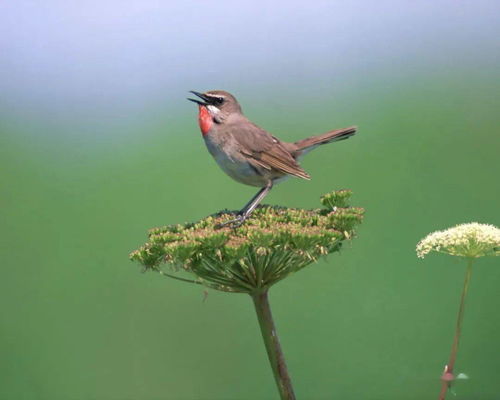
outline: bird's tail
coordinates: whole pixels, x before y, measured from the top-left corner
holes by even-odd
[[[302,154],[311,150],[316,146],[346,139],[354,135],[356,131],[357,127],[355,126],[346,128],[330,131],[326,133],[300,140],[294,143],[297,152],[301,152]]]

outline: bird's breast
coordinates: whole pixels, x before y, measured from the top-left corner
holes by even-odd
[[[265,186],[269,179],[260,174],[246,159],[238,150],[237,146],[229,140],[224,140],[218,135],[214,134],[214,131],[209,134],[204,135],[206,145],[209,151],[221,169],[228,175],[235,180],[241,183],[252,186],[261,187]]]

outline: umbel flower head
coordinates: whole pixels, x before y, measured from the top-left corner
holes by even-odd
[[[417,244],[416,250],[419,258],[423,258],[431,251],[439,252],[462,257],[475,258],[485,256],[496,256],[500,255],[500,229],[492,225],[476,223],[468,223],[455,226],[446,230],[434,232],[428,235]]]
[[[322,197],[321,201],[325,208],[312,210],[297,209],[272,206],[262,206],[256,209],[250,218],[241,226],[235,229],[219,226],[235,217],[233,212],[223,211],[195,222],[182,225],[171,225],[150,230],[148,242],[130,255],[131,260],[138,261],[148,270],[162,271],[160,265],[167,264],[175,271],[185,271],[194,275],[194,283],[198,283],[214,289],[230,292],[251,293],[268,288],[288,275],[301,269],[315,261],[320,257],[340,250],[343,241],[353,237],[355,227],[361,222],[364,212],[362,208],[348,207],[347,202],[352,193],[349,189],[330,193]]]

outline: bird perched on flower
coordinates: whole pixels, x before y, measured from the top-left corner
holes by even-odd
[[[250,200],[230,223],[237,226],[244,222],[275,184],[292,175],[303,179],[310,179],[310,175],[298,164],[298,159],[319,145],[347,139],[356,133],[356,127],[351,127],[330,131],[321,135],[313,136],[292,143],[284,142],[253,123],[243,114],[241,107],[234,96],[224,90],[213,90],[203,93],[191,91],[199,99],[188,99],[198,104],[199,108],[198,122],[204,139],[209,151],[223,171],[235,180],[241,183],[261,188],[257,194]]]

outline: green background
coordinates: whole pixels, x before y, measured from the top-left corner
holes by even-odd
[[[0,120],[0,200],[2,271],[0,287],[0,399],[110,399],[228,399],[276,399],[277,393],[250,299],[244,295],[219,293],[169,279],[154,273],[141,274],[139,266],[128,261],[128,253],[146,241],[146,230],[154,226],[195,220],[223,208],[240,208],[255,191],[232,181],[222,173],[207,152],[196,124],[196,108],[184,99],[186,90],[228,89],[238,97],[248,117],[284,140],[296,140],[306,135],[355,124],[360,128],[353,139],[317,149],[301,162],[313,180],[292,179],[274,189],[265,202],[296,207],[318,207],[320,194],[345,187],[354,190],[353,205],[365,207],[367,215],[357,238],[342,251],[286,279],[271,290],[270,300],[298,399],[437,399],[440,375],[449,355],[465,262],[445,255],[430,255],[424,260],[416,259],[415,244],[429,232],[461,223],[475,221],[499,225],[499,79],[497,58],[468,57],[491,54],[482,47],[463,55],[459,45],[446,51],[437,67],[431,55],[425,60],[405,60],[373,71],[360,65],[357,74],[330,76],[302,75],[275,82],[271,77],[254,85],[242,74],[236,79],[213,79],[196,88],[190,80],[181,81],[182,91],[165,92],[161,102],[155,99],[156,115],[151,119],[146,99],[135,122],[91,128],[103,115],[61,112],[66,122],[56,122],[60,115],[42,110],[36,119],[21,103],[14,107],[4,100]],[[494,400],[500,396],[500,369],[499,264],[497,259],[480,259],[474,268],[456,371],[466,373],[471,379],[456,384],[457,399]]]

